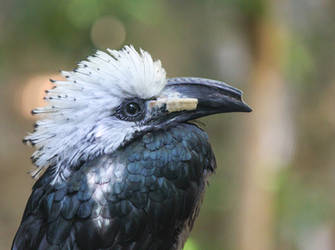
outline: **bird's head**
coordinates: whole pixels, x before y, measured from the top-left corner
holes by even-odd
[[[241,100],[242,92],[222,82],[207,79],[186,77],[167,79],[165,71],[162,67],[160,61],[153,61],[152,57],[145,51],[138,52],[131,46],[126,46],[121,51],[110,50],[106,53],[101,51],[79,63],[76,70],[62,73],[66,80],[62,81],[52,81],[55,87],[48,91],[45,98],[49,106],[33,110],[33,114],[41,114],[41,118],[36,124],[34,131],[23,140],[37,147],[32,159],[38,168],[32,175],[37,175],[42,168],[52,166],[57,170],[63,166],[76,166],[79,162],[92,159],[103,154],[108,154],[148,131],[165,128],[210,114],[226,112],[248,112],[252,110]]]

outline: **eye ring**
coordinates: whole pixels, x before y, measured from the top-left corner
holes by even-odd
[[[146,111],[145,100],[137,98],[132,98],[134,99],[128,99],[124,100],[116,110],[115,115],[115,116],[121,120],[130,121],[139,121],[143,119]]]

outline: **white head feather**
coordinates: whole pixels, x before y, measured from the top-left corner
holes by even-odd
[[[61,72],[68,79],[64,81],[54,81],[55,88],[48,91],[46,98],[48,106],[34,110],[33,113],[43,115],[42,119],[37,122],[35,131],[26,137],[25,141],[32,143],[37,149],[32,157],[38,169],[32,173],[34,177],[45,167],[52,165],[57,170],[64,164],[76,164],[81,160],[87,160],[101,154],[112,153],[136,131],[140,129],[135,122],[123,121],[111,115],[124,99],[134,97],[146,99],[158,96],[166,84],[166,74],[159,61],[154,61],[148,52],[141,50],[139,54],[132,46],[126,46],[120,51],[106,49],[110,54],[97,50],[95,56],[91,56],[78,64],[78,69],[71,72]]]

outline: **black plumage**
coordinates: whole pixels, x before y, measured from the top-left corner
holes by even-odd
[[[57,186],[51,185],[53,174],[50,167],[43,175],[35,185],[23,216],[21,225],[15,237],[13,248],[18,249],[160,249],[173,249],[177,247],[181,230],[191,230],[206,183],[206,176],[213,172],[216,166],[214,155],[208,142],[206,133],[195,125],[186,123],[164,130],[153,131],[137,138],[132,142],[110,155],[103,155],[74,169],[64,169],[68,174],[64,175],[64,184]]]

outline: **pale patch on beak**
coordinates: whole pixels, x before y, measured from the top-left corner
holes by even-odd
[[[166,109],[169,113],[174,112],[182,111],[186,111],[197,110],[198,100],[197,98],[161,98],[150,102],[149,105],[152,108],[160,108],[165,105],[166,105]]]

